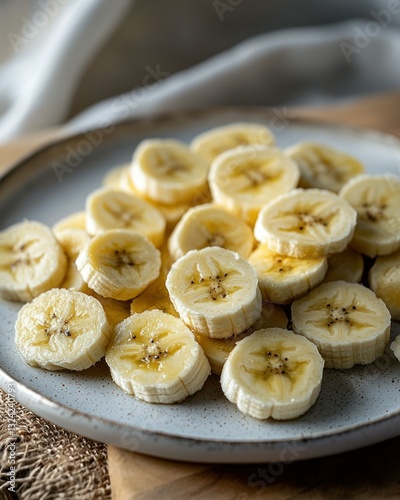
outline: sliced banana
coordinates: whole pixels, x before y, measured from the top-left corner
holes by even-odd
[[[160,253],[150,241],[140,234],[130,230],[117,229],[105,231],[94,237],[85,247],[78,256],[76,263],[78,269],[88,286],[103,297],[119,300],[128,300],[137,296],[151,283],[159,276],[161,264]]]
[[[137,189],[151,199],[155,201],[167,204],[183,203],[188,202],[192,205],[192,199],[206,188],[208,164],[202,157],[192,152],[184,143],[174,140],[153,139],[143,141],[136,149],[130,171],[133,182]]]
[[[235,123],[224,126],[217,127],[200,134],[193,139],[190,146],[193,151],[200,154],[205,157],[210,164],[220,154],[228,150],[241,146],[258,144],[259,145],[271,146],[275,144],[275,139],[271,130],[264,125],[257,123]]]
[[[337,193],[351,178],[364,172],[364,167],[357,159],[343,152],[336,150],[325,145],[311,142],[301,142],[286,149],[285,153],[297,163],[300,169],[301,176],[300,183],[301,187],[308,188],[315,188],[331,190]]]
[[[336,281],[322,284],[303,297],[292,304],[292,318],[293,330],[297,333],[303,335],[316,344],[325,361],[325,367],[330,368],[346,369],[352,367],[356,364],[367,364],[372,362],[378,357],[382,355],[389,340],[390,330],[390,313],[382,300],[376,297],[375,293],[369,289],[359,284]]]
[[[312,258],[343,251],[352,239],[357,218],[356,212],[351,205],[332,192],[315,189],[297,189],[279,196],[266,205],[261,211],[256,223],[254,232],[256,240],[267,245],[271,251],[285,255],[302,258]]]
[[[32,366],[37,366],[50,370],[60,370],[65,369],[79,371],[90,367],[103,357],[110,337],[110,328],[104,311],[101,305],[95,298],[74,290],[52,289],[40,295],[30,303],[23,306],[19,312],[15,328],[16,335],[15,339],[17,347],[26,363]]]
[[[196,333],[197,340],[207,356],[213,374],[220,375],[224,364],[228,356],[237,343],[254,332],[261,329],[276,327],[282,328],[286,328],[288,324],[288,319],[283,309],[280,307],[271,303],[263,302],[261,317],[253,325],[240,335],[231,337],[226,339],[217,339]]]
[[[242,257],[247,258],[252,250],[254,244],[253,233],[250,227],[246,223],[223,208],[212,204],[206,204],[191,208],[184,214],[172,233],[169,240],[169,250],[174,259],[178,259],[189,251],[195,249],[199,250],[209,246],[217,246],[237,252]]]
[[[234,149],[227,151],[219,156],[213,161],[209,175],[209,184],[214,201],[223,206],[248,223],[254,225],[259,212],[264,205],[278,195],[287,192],[296,187],[299,179],[299,170],[295,162],[290,159],[279,150],[274,148],[257,145],[250,146],[240,146]]]
[[[371,175],[360,175],[346,184],[340,192],[340,196],[354,207],[358,215],[357,224],[351,246],[356,250],[371,257],[393,253],[400,248],[400,177],[392,175],[375,176]]]
[[[278,328],[271,328],[257,331],[248,337],[239,342],[229,355],[221,373],[221,386],[226,397],[237,406],[240,411],[257,419],[266,419],[271,417],[280,420],[286,420],[296,418],[303,414],[315,403],[320,391],[323,373],[324,362],[315,345],[303,337],[286,330]]]
[[[398,360],[400,361],[400,335],[398,335],[394,341],[391,344],[390,348]]]
[[[323,281],[328,266],[326,257],[306,258],[302,259],[282,255],[270,251],[267,246],[261,244],[250,256],[248,260],[253,266],[257,272],[259,286],[264,300],[279,304],[288,304],[300,297],[319,284]]]
[[[64,278],[67,268],[67,258],[61,246],[56,239],[52,231],[45,225],[35,221],[25,221],[11,226],[0,233],[0,297],[7,300],[28,302],[43,292],[59,285]]]
[[[181,320],[157,310],[153,310],[131,316],[115,327],[115,336],[106,353],[106,361],[110,368],[114,382],[129,394],[133,394],[139,399],[152,403],[174,403],[182,400],[201,389],[210,373],[210,366],[202,350],[196,341],[194,335],[184,324]]]
[[[130,164],[123,164],[123,165],[115,167],[107,172],[102,181],[103,186],[114,189],[122,189],[122,180],[126,175],[129,175],[129,170]]]
[[[354,250],[349,246],[345,250],[339,253],[332,254],[328,256],[328,269],[323,282],[338,281],[343,281],[356,283],[361,282],[364,270],[364,261],[362,255]]]
[[[227,338],[241,333],[251,326],[261,316],[261,295],[257,282],[257,277],[254,268],[236,253],[219,247],[210,247],[200,250],[192,250],[175,262],[167,276],[166,285],[172,302],[177,312],[184,322],[197,332],[215,338]]]
[[[393,254],[377,258],[369,273],[369,286],[376,294],[380,298],[384,301],[390,312],[394,320],[400,321],[400,250]]]
[[[89,234],[94,235],[106,230],[120,228],[133,230],[145,236],[157,246],[161,245],[163,241],[165,232],[166,224],[165,220],[161,213],[148,203],[139,198],[119,190],[105,188],[101,188],[88,196],[86,203],[86,226]]]
[[[75,261],[81,251],[90,240],[90,237],[85,230],[79,229],[67,229],[58,230],[55,234],[57,239],[61,245],[68,260],[65,276],[58,288],[74,289],[78,291],[87,293],[88,289],[87,284],[86,284],[76,266]]]
[[[56,223],[52,227],[53,232],[56,233],[59,231],[66,229],[79,229],[86,230],[86,211],[81,211],[69,215],[61,219]]]

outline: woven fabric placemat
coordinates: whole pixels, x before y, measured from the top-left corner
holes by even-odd
[[[72,500],[112,499],[107,459],[107,446],[64,430],[39,417],[16,402],[13,397],[0,390],[0,481],[0,499],[45,500],[65,499]],[[13,477],[15,477],[15,494],[8,489],[13,486]],[[16,424],[11,431],[9,426],[11,421]]]

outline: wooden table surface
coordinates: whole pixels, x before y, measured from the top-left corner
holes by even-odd
[[[326,499],[331,500],[354,499],[366,500],[375,499],[400,499],[400,437],[373,446],[329,457],[284,464],[218,465],[190,464],[148,457],[109,446],[109,470],[114,500],[149,499],[204,499],[243,500],[253,498],[264,498],[274,500],[309,500]],[[296,116],[304,116],[370,127],[400,136],[400,92],[369,97],[346,105],[314,109],[299,108],[295,110]],[[0,169],[5,168],[11,163],[24,156],[53,137],[60,135],[60,131],[52,129],[22,137],[0,148]]]

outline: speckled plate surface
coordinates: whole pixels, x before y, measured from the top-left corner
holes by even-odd
[[[77,433],[124,448],[156,456],[199,462],[244,462],[289,461],[325,455],[356,448],[398,435],[400,431],[400,364],[389,350],[372,365],[356,367],[347,371],[325,370],[321,394],[312,409],[299,419],[287,422],[259,421],[241,414],[222,394],[217,377],[211,376],[202,391],[178,405],[161,406],[142,403],[125,394],[114,385],[104,360],[91,369],[78,373],[49,372],[27,366],[23,363],[14,345],[14,323],[20,305],[0,301],[0,385],[2,389],[16,395],[17,399],[40,416]],[[398,172],[400,156],[400,142],[393,137],[371,131],[301,120],[254,108],[216,110],[169,115],[146,121],[125,123],[89,134],[61,140],[39,151],[20,163],[0,180],[0,229],[24,218],[35,219],[51,225],[65,215],[83,209],[86,195],[100,185],[103,176],[108,169],[130,161],[133,150],[140,140],[150,137],[172,137],[188,141],[196,134],[211,127],[235,121],[256,121],[269,125],[276,135],[278,145],[283,147],[300,140],[310,139],[335,146],[360,158],[370,173]],[[392,337],[400,333],[399,325],[395,323],[392,329]],[[61,172],[66,166],[61,183],[54,170]]]

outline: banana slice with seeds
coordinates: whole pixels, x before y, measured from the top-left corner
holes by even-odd
[[[369,283],[370,287],[376,294],[380,298],[384,301],[390,312],[394,320],[400,321],[400,250],[393,254],[377,258],[369,273]]]
[[[353,179],[342,188],[339,195],[354,207],[358,215],[357,224],[351,246],[356,250],[370,257],[390,254],[400,248],[400,177],[392,175],[373,176],[369,175],[362,175]]]
[[[4,299],[24,302],[28,302],[43,292],[59,285],[64,278],[67,267],[67,259],[61,246],[56,239],[50,228],[38,222],[32,221],[26,221],[15,224],[0,232],[0,297]]]
[[[176,260],[189,251],[195,249],[199,250],[208,246],[217,246],[234,251],[246,259],[249,255],[254,245],[253,234],[251,228],[243,221],[221,207],[211,204],[206,204],[189,209],[184,215],[175,228],[170,237],[169,242],[169,252]]]
[[[300,185],[305,188],[315,188],[331,190],[337,193],[351,178],[364,172],[364,166],[356,159],[349,155],[331,148],[325,145],[311,142],[301,142],[286,149],[285,153],[297,163],[300,169],[301,174]]]
[[[166,223],[164,218],[159,211],[146,202],[139,198],[118,190],[106,188],[101,188],[88,196],[86,203],[86,212],[87,210],[86,225],[89,234],[94,235],[106,230],[120,228],[133,230],[145,236],[157,246],[161,245],[163,241],[165,231]]]
[[[66,228],[55,232],[57,239],[61,245],[68,260],[65,276],[58,288],[74,289],[81,292],[87,292],[88,288],[76,266],[75,261],[78,255],[90,240],[90,238],[86,231],[79,229],[70,229]]]
[[[356,364],[366,364],[371,363],[378,357],[382,355],[389,340],[390,330],[390,313],[382,300],[376,297],[373,291],[359,284],[336,281],[322,284],[303,297],[292,304],[292,318],[293,330],[297,333],[303,335],[316,344],[325,361],[325,367],[330,368],[346,369],[352,367]]]
[[[270,146],[274,145],[275,141],[273,134],[269,128],[264,125],[257,123],[235,123],[214,128],[203,133],[195,137],[192,141],[190,146],[193,151],[200,154],[205,157],[210,164],[217,156],[226,151],[240,146],[251,145],[259,145]]]
[[[357,218],[356,212],[351,205],[332,192],[315,189],[297,189],[279,196],[266,205],[261,211],[257,220],[254,231],[256,240],[267,245],[272,251],[285,255],[302,258],[313,258],[342,251],[352,239]]]
[[[86,230],[86,211],[81,211],[69,215],[61,219],[56,223],[52,227],[53,232],[56,233],[59,231],[66,229],[79,229]]]
[[[288,323],[288,319],[283,309],[278,306],[268,302],[263,302],[261,317],[249,328],[241,334],[225,339],[217,339],[196,333],[197,340],[205,353],[211,366],[212,372],[217,375],[221,374],[222,368],[228,356],[238,342],[247,337],[256,331],[262,329],[276,327],[286,329]]]
[[[257,277],[254,268],[236,253],[219,247],[209,247],[201,250],[192,250],[175,262],[167,276],[166,284],[172,303],[184,322],[197,332],[215,338],[227,338],[241,333],[251,326],[261,316],[261,294],[257,284]]]
[[[192,203],[193,198],[206,188],[208,165],[201,156],[194,154],[184,143],[174,140],[168,140],[155,139],[142,141],[136,149],[130,171],[132,179],[136,188],[152,200],[167,204],[171,204],[188,202]]]
[[[328,256],[328,269],[323,282],[338,281],[343,281],[356,283],[362,280],[364,269],[364,261],[362,255],[354,250],[349,246],[345,250],[339,253],[332,254]]]
[[[115,327],[115,336],[106,353],[106,361],[110,368],[114,382],[126,392],[134,395],[139,399],[152,403],[175,403],[198,391],[204,384],[210,373],[210,366],[202,350],[196,341],[194,335],[184,324],[181,320],[157,310],[133,315]]]
[[[40,295],[30,303],[23,306],[19,313],[15,327],[16,337],[16,344],[25,362],[32,366],[38,366],[50,370],[60,370],[65,369],[79,371],[90,367],[103,357],[110,335],[110,328],[104,311],[100,303],[96,299],[85,294],[74,290],[52,289]]]
[[[228,399],[237,406],[240,411],[258,419],[266,419],[270,417],[280,420],[284,420],[296,418],[303,414],[315,403],[320,391],[323,373],[324,362],[315,345],[305,338],[283,329],[277,328],[270,328],[257,331],[237,344],[230,354],[222,370],[221,379],[222,390]]]
[[[243,146],[227,151],[216,158],[212,164],[209,175],[209,184],[214,201],[223,206],[248,223],[254,225],[259,212],[264,205],[278,195],[287,192],[296,187],[299,179],[299,170],[296,164],[279,150],[275,148],[254,145],[252,146]]]
[[[161,264],[160,252],[143,236],[133,231],[120,229],[106,231],[94,237],[81,252],[76,261],[77,267],[83,278],[90,288],[104,297],[120,300],[128,300],[137,296],[151,283],[159,276]]]
[[[328,265],[325,257],[307,258],[302,259],[281,255],[270,251],[266,245],[260,245],[250,256],[248,260],[253,266],[257,272],[259,286],[264,300],[273,302],[277,304],[288,304],[300,297],[319,284],[323,281]]]

